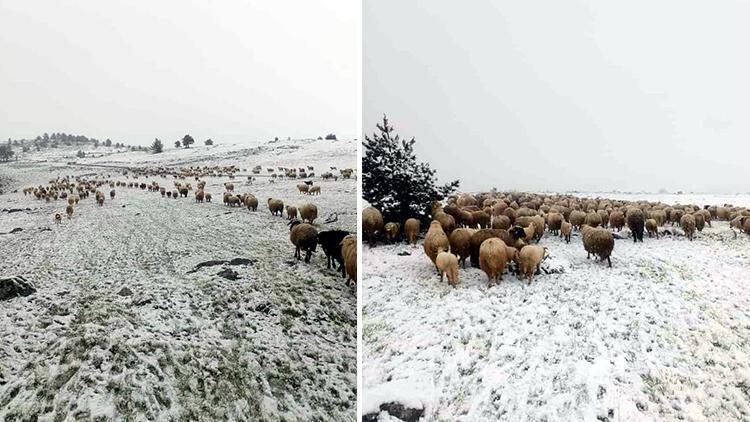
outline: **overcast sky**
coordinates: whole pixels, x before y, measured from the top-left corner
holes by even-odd
[[[363,129],[369,136],[385,112],[402,137],[416,136],[418,157],[433,164],[442,180],[459,178],[465,190],[489,189],[558,190],[674,190],[720,192],[749,192],[747,171],[750,163],[750,57],[745,53],[750,35],[750,3],[742,1],[687,2],[682,0],[617,2],[596,0],[546,1],[420,1],[378,0],[364,2]]]
[[[275,137],[310,137],[334,132],[340,137],[356,137],[359,10],[357,3],[349,0],[215,1],[157,0],[153,1],[105,1],[94,0],[52,1],[0,0],[0,139],[33,137],[44,132],[67,132],[134,144],[149,144],[155,136],[171,142],[189,132],[199,142],[211,136],[216,142],[265,140]]]

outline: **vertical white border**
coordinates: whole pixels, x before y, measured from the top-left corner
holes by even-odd
[[[358,46],[356,56],[357,63],[356,67],[357,71],[357,137],[359,141],[357,145],[357,228],[358,235],[357,256],[357,283],[356,287],[357,297],[357,387],[356,420],[360,421],[362,417],[362,404],[363,392],[362,365],[363,361],[362,356],[363,351],[362,344],[363,327],[362,322],[362,303],[363,291],[361,282],[363,278],[362,259],[362,235],[361,231],[362,201],[362,143],[364,139],[363,120],[363,18],[363,0],[358,0],[356,13],[358,21],[356,38]]]

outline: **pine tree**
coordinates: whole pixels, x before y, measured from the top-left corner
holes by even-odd
[[[164,146],[162,142],[162,141],[157,138],[156,137],[150,148],[153,153],[155,154],[162,153],[163,151]]]
[[[460,182],[456,180],[442,186],[436,186],[435,172],[428,164],[417,161],[413,146],[416,142],[414,138],[408,141],[401,140],[389,123],[385,115],[382,124],[376,125],[379,132],[365,138],[362,163],[363,181],[363,198],[373,206],[380,210],[386,221],[395,221],[403,223],[408,218],[419,218],[424,226],[430,221],[429,212],[432,202],[442,200],[458,188]]]
[[[213,144],[213,143],[212,139],[208,138],[210,139],[205,140],[205,142],[204,142],[206,146],[214,145]]]

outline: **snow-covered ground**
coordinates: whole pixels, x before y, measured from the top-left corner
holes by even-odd
[[[109,154],[96,158],[75,159],[76,149],[47,151],[0,166],[0,174],[13,180],[0,197],[0,209],[31,208],[24,212],[0,213],[0,277],[22,275],[36,284],[37,293],[0,303],[0,420],[354,420],[356,408],[356,295],[339,273],[325,268],[325,257],[319,247],[310,264],[294,260],[286,218],[272,217],[265,206],[266,197],[282,198],[286,204],[316,203],[319,210],[318,229],[356,230],[356,180],[314,181],[322,187],[321,196],[302,196],[296,189],[297,180],[258,178],[251,186],[243,176],[233,180],[236,192],[251,192],[261,200],[258,212],[222,206],[221,195],[226,177],[205,178],[215,203],[196,204],[191,197],[174,200],[140,189],[117,188],[117,197],[98,208],[92,197],[79,202],[72,220],[53,225],[52,214],[65,211],[64,201],[45,203],[19,192],[25,186],[44,184],[58,176],[102,173],[116,180],[128,181],[114,169],[66,165],[70,161],[86,164],[129,166],[237,165],[240,169],[265,166],[314,166],[318,175],[330,167],[356,167],[356,141],[335,141],[297,141],[252,145],[223,145],[166,151],[158,155],[136,152]],[[192,271],[202,261],[249,258],[250,264],[205,267]],[[224,268],[232,268],[241,278],[235,281],[216,276]],[[172,177],[153,179],[163,185],[171,186]],[[337,221],[326,225],[324,219],[335,212]]]
[[[487,289],[487,276],[477,268],[460,269],[460,285],[453,289],[439,278],[422,248],[399,245],[364,247],[362,267],[363,309],[363,380],[364,411],[377,413],[381,403],[399,402],[413,408],[425,407],[425,420],[466,421],[650,421],[674,420],[707,421],[750,420],[750,235],[734,236],[726,222],[715,222],[690,243],[678,229],[667,228],[679,234],[633,244],[630,239],[616,240],[611,268],[587,257],[577,232],[569,244],[547,232],[541,242],[552,254],[529,287],[508,273],[500,284]],[[383,411],[379,420],[394,420]]]

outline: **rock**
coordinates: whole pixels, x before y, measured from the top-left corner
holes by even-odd
[[[0,300],[6,300],[21,296],[28,296],[36,292],[34,284],[30,282],[20,275],[15,277],[0,279]]]
[[[380,404],[379,408],[380,412],[386,411],[390,415],[399,419],[405,422],[418,422],[420,418],[424,415],[424,408],[418,409],[408,408],[399,403],[393,402]],[[362,416],[362,422],[374,422],[378,420],[379,413],[371,413]]]
[[[132,290],[127,287],[123,287],[117,294],[120,296],[130,296],[133,294]]]
[[[235,271],[229,268],[226,268],[216,274],[219,276],[230,280],[237,280],[240,278],[239,274]]]
[[[257,312],[261,312],[265,314],[270,314],[273,309],[273,307],[271,303],[267,302],[259,304],[253,309]]]

